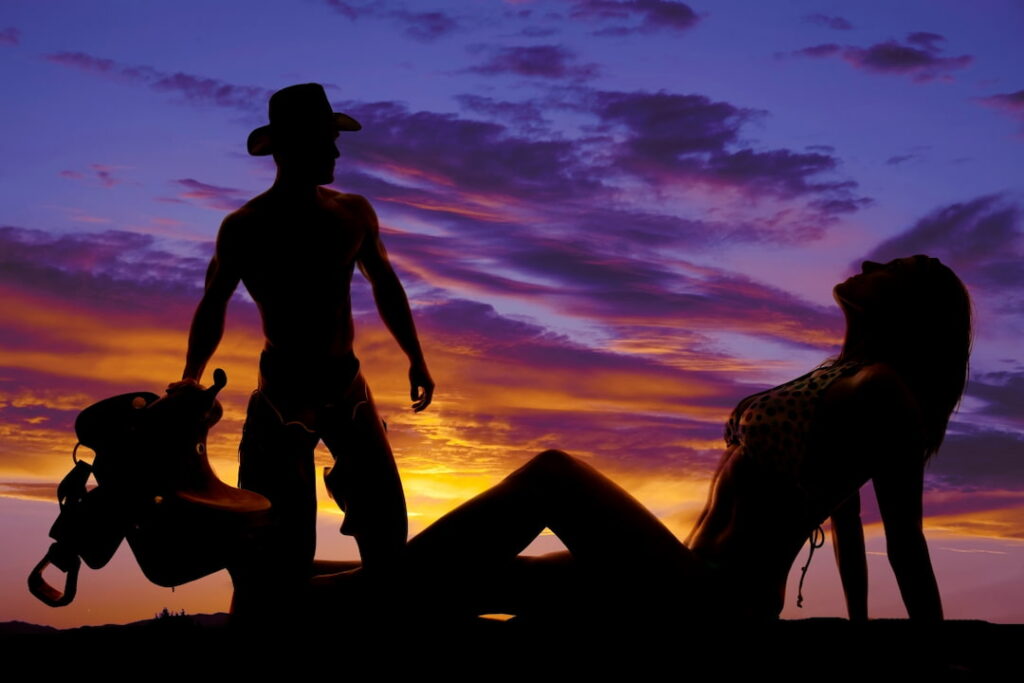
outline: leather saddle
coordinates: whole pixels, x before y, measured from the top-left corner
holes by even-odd
[[[145,576],[156,585],[171,587],[192,581],[225,568],[243,545],[251,542],[270,525],[270,502],[260,494],[227,485],[216,476],[209,463],[206,447],[207,433],[223,414],[216,396],[227,383],[226,373],[217,369],[212,387],[186,386],[161,397],[145,391],[111,397],[82,410],[74,425],[79,442],[73,454],[75,466],[58,486],[59,515],[49,533],[54,542],[28,578],[30,592],[49,606],[63,606],[74,600],[81,561],[96,570],[106,565],[125,538]],[[48,585],[41,572],[50,564],[66,573],[64,591]],[[77,458],[78,447],[84,445],[96,453],[91,464]],[[87,487],[91,476],[97,485]]]

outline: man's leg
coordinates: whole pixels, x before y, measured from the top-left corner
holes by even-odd
[[[391,566],[401,558],[407,538],[408,522],[403,489],[387,437],[368,388],[361,374],[357,374],[344,400],[326,407],[319,425],[321,436],[335,459],[335,464],[325,478],[325,483],[332,496],[346,514],[341,532],[356,538],[363,564],[368,569]]]
[[[315,546],[316,502],[313,451],[320,438],[296,424],[282,424],[280,417],[261,393],[257,391],[251,396],[239,451],[239,486],[262,494],[271,501],[274,527],[268,540],[266,555],[273,564],[265,573],[272,584],[266,587],[272,592],[280,589],[284,595],[305,585],[311,575]]]

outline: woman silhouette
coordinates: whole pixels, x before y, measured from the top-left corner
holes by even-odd
[[[941,620],[942,606],[922,529],[922,493],[925,462],[939,449],[949,418],[964,390],[971,339],[971,309],[967,290],[951,270],[935,259],[920,255],[883,264],[864,262],[862,272],[835,286],[834,295],[848,322],[840,357],[795,380],[741,400],[726,425],[726,448],[711,484],[708,502],[684,545],[650,511],[594,468],[560,451],[544,451],[494,487],[448,513],[409,542],[405,567],[430,583],[416,582],[415,594],[435,605],[478,613],[492,611],[519,613],[541,609],[666,610],[699,618],[775,619],[783,607],[786,578],[802,545],[830,517],[850,619],[867,619],[867,579],[858,490],[872,480],[884,526],[888,556],[911,619]],[[327,601],[370,577],[358,571],[313,579],[316,592]],[[551,528],[570,552],[535,558],[517,556],[544,528]]]

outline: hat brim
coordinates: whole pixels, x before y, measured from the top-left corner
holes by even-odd
[[[248,153],[253,156],[266,156],[273,153],[272,136],[272,125],[265,125],[254,130],[249,134],[247,142]],[[362,128],[361,124],[349,115],[338,112],[332,112],[336,131],[358,131]]]

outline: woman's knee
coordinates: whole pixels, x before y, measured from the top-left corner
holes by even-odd
[[[575,462],[577,460],[565,452],[557,449],[548,449],[535,456],[532,460],[537,462],[558,465],[562,465]]]
[[[577,459],[561,450],[549,449],[535,456],[527,463],[527,467],[532,470],[539,471],[543,473],[554,474],[565,473],[579,468],[581,464]]]

